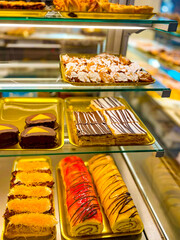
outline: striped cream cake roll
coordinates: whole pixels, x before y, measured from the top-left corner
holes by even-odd
[[[101,202],[110,224],[111,229],[114,233],[135,234],[141,233],[143,230],[143,224],[138,213],[131,196],[112,158],[108,156],[101,154],[102,155],[97,155],[92,158],[88,161],[88,165],[98,192]]]
[[[67,157],[60,161],[60,167],[63,180],[65,188],[66,204],[68,214],[68,218],[70,223],[70,228],[72,236],[94,235],[101,233],[103,228],[102,221],[102,216],[97,198],[95,193],[94,188],[91,177],[88,170],[84,164],[83,160],[75,156],[70,156],[72,157]]]

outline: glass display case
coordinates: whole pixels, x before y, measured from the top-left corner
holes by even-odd
[[[159,98],[170,98],[171,89],[158,81],[145,86],[124,86],[120,85],[114,86],[77,86],[63,81],[60,71],[59,53],[91,53],[98,54],[105,51],[111,54],[126,55],[128,39],[130,34],[148,30],[169,32],[173,34],[177,27],[177,21],[155,17],[148,19],[112,19],[86,18],[86,19],[63,17],[56,11],[47,11],[44,17],[10,16],[5,16],[0,11],[0,26],[7,30],[0,32],[0,91],[3,96],[0,100],[1,112],[1,121],[16,122],[22,112],[32,111],[41,112],[40,106],[46,102],[44,109],[57,109],[57,113],[62,115],[61,123],[62,143],[58,149],[37,149],[33,150],[21,149],[17,147],[9,149],[0,149],[0,213],[2,217],[5,211],[13,162],[18,157],[47,156],[51,158],[55,185],[54,190],[55,214],[58,221],[55,239],[59,240],[68,239],[85,239],[82,237],[67,238],[61,230],[61,223],[62,219],[59,215],[57,173],[57,167],[60,160],[69,155],[76,155],[86,161],[96,154],[104,153],[113,157],[133,199],[144,225],[143,233],[132,236],[114,238],[113,234],[106,236],[101,235],[91,237],[86,235],[86,239],[97,239],[101,238],[114,239],[135,239],[148,240],[169,239],[178,240],[180,216],[178,212],[179,208],[179,176],[177,163],[172,166],[168,157],[163,157],[165,144],[159,141],[159,137],[153,133],[157,138],[152,144],[146,145],[114,146],[98,146],[80,147],[72,145],[69,140],[65,115],[62,106],[51,106],[58,103],[58,97],[64,99],[70,96],[86,96],[103,97],[107,96],[124,97],[131,105],[150,130],[147,119],[149,113],[145,105],[146,101],[151,105],[151,99],[141,102],[141,94],[158,93]],[[28,37],[7,34],[10,28],[35,28]],[[87,29],[99,29],[95,35],[83,32]],[[24,98],[24,94],[30,93],[37,98]],[[0,227],[0,232],[3,232],[4,224],[1,216]],[[173,141],[171,144],[178,152],[179,144],[175,145]],[[14,50],[19,48],[17,55],[13,56]],[[18,98],[7,98],[7,96],[18,96]],[[125,1],[127,5],[134,1]],[[37,103],[33,109],[33,102]],[[167,180],[167,186],[163,185]],[[142,107],[143,110],[137,109]]]

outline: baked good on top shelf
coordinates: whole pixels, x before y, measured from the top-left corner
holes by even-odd
[[[113,160],[110,156],[104,154],[100,154],[93,157],[88,161],[89,170],[92,176],[99,196],[103,207],[109,222],[111,228],[114,233],[131,234],[131,233],[136,234],[143,232],[143,224],[138,213],[131,196]]]
[[[85,0],[87,1],[81,0],[68,1],[66,0],[53,0],[53,4],[55,5],[57,10],[64,11],[72,11],[93,12],[106,12],[127,13],[133,14],[134,13],[152,13],[153,9],[153,7],[147,6],[142,6],[126,5],[111,3],[107,0]]]
[[[56,139],[57,133],[52,128],[41,126],[32,126],[34,127],[29,127],[24,130],[20,135],[20,139],[19,143],[22,148],[30,149],[33,148],[43,148],[47,149],[55,147],[57,144],[57,137]]]
[[[113,97],[106,97],[104,98],[100,98],[91,100],[90,107],[94,110],[111,110],[120,109],[124,109],[125,107],[119,100]]]
[[[0,1],[0,9],[23,9],[38,10],[36,9],[40,10],[44,9],[46,5],[44,2],[33,2],[17,1]]]
[[[17,144],[19,140],[18,138],[19,134],[19,131],[17,127],[13,125],[9,124],[0,124],[0,148],[3,148]]]
[[[121,56],[120,57],[104,53],[89,58],[83,57],[71,57],[67,55],[62,55],[61,61],[64,67],[64,72],[66,80],[70,82],[85,83],[93,83],[97,84],[104,83],[102,84],[127,83],[151,83],[154,81],[149,73],[144,70],[136,63],[131,61],[125,57]]]
[[[36,114],[29,116],[25,119],[26,127],[39,126],[39,125],[42,126],[47,127],[54,128],[56,123],[56,116],[54,114],[50,113],[39,113],[41,114]]]
[[[72,236],[92,235],[101,233],[103,228],[102,221],[102,216],[97,198],[94,189],[91,177],[82,159],[78,157],[74,156],[70,156],[63,159],[59,162],[59,166],[61,170],[61,173],[65,189],[65,199],[67,210],[67,214],[69,221],[70,225],[70,229]]]

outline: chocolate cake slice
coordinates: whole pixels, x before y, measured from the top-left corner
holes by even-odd
[[[57,143],[56,137],[56,133],[54,130],[54,129],[42,126],[36,126],[32,127],[29,127],[27,128],[21,133],[20,138],[20,146],[23,148],[31,149],[32,148],[44,148],[46,149],[55,147]]]
[[[0,148],[2,148],[17,144],[18,142],[18,137],[19,131],[17,127],[13,125],[9,124],[0,124]]]
[[[26,127],[37,126],[43,126],[53,128],[55,128],[57,124],[56,121],[56,116],[54,114],[50,113],[39,113],[41,114],[37,114],[29,116],[25,119],[26,125]]]

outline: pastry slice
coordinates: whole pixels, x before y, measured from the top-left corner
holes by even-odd
[[[111,123],[108,125],[112,132],[115,138],[115,141],[116,145],[133,144],[144,144],[145,141],[147,136],[147,132],[140,126],[138,122],[133,122],[135,123]]]
[[[108,124],[85,124],[87,125],[81,124],[76,124],[75,126],[74,133],[74,137],[76,144],[82,146],[86,146],[91,145],[89,146],[98,145],[113,145],[114,143],[114,141],[112,133],[107,125]]]
[[[48,199],[52,200],[52,189],[48,187],[44,186],[31,186],[19,185],[15,185],[14,187],[10,189],[8,196],[8,200],[12,200],[16,198],[20,199],[31,198],[50,198]]]
[[[120,109],[124,109],[125,107],[120,101],[115,98],[111,97],[107,97],[105,98],[100,98],[92,100],[91,99],[90,107],[94,110],[111,110]]]
[[[108,125],[110,125],[112,123],[129,123],[138,122],[138,121],[135,116],[131,111],[127,109],[122,109],[124,110],[107,110],[106,112],[106,110],[102,112],[105,118]]]
[[[13,216],[9,218],[9,221],[5,230],[5,237],[9,238],[10,239],[14,239],[20,237],[26,238],[29,237],[33,237],[33,239],[37,239],[35,238],[40,237],[51,235],[51,236],[55,234],[55,227],[57,223],[57,221],[53,215],[37,213],[27,213],[23,214],[18,214]]]
[[[41,114],[36,114],[29,116],[25,119],[26,127],[37,126],[42,126],[47,127],[54,128],[56,123],[56,116],[54,114],[50,113],[39,113]]]
[[[24,172],[31,172],[36,171],[40,172],[49,173],[51,174],[51,172],[49,164],[46,160],[46,159],[42,157],[43,158],[37,158],[37,161],[32,160],[32,161],[28,159],[28,161],[26,158],[19,160],[16,166],[16,171],[13,172],[13,174],[15,174],[19,171]],[[41,160],[43,161],[40,161]]]
[[[56,135],[57,135],[55,131],[51,128],[46,127],[42,126],[36,126],[32,127],[29,127],[24,130],[21,134],[20,137],[20,141],[19,143],[22,148],[30,149],[33,148],[42,148],[47,149],[55,147],[57,143]]]
[[[10,187],[11,185],[11,188],[15,186],[15,185],[19,185],[36,186],[46,186],[52,188],[54,184],[53,178],[51,174],[47,173],[35,172],[17,172],[17,174],[16,175],[12,177]]]
[[[97,124],[106,123],[105,119],[101,112],[99,111],[88,112],[84,112],[74,111],[73,113],[75,124]]]
[[[103,207],[110,224],[111,229],[114,233],[129,234],[133,233],[134,234],[140,234],[143,230],[143,224],[138,213],[131,196],[112,158],[108,156],[101,154],[102,155],[97,155],[92,158],[88,161],[89,170],[92,175],[95,185]]]
[[[19,131],[17,127],[13,125],[9,124],[0,124],[0,148],[3,148],[17,144],[19,140],[18,139]]]
[[[103,228],[102,221],[102,216],[97,198],[94,189],[91,177],[89,173],[82,160],[76,156],[72,156],[61,160],[59,164],[63,181],[65,187],[65,191],[67,212],[67,216],[69,220],[70,225],[70,229],[72,236],[76,236],[91,235],[100,234]]]
[[[7,206],[6,211],[4,215],[5,219],[7,219],[12,216],[17,214],[26,213],[40,213],[53,214],[54,212],[53,205],[52,207],[52,202],[47,198],[43,198],[39,199],[35,198],[28,198],[26,199],[14,199],[7,202]]]

